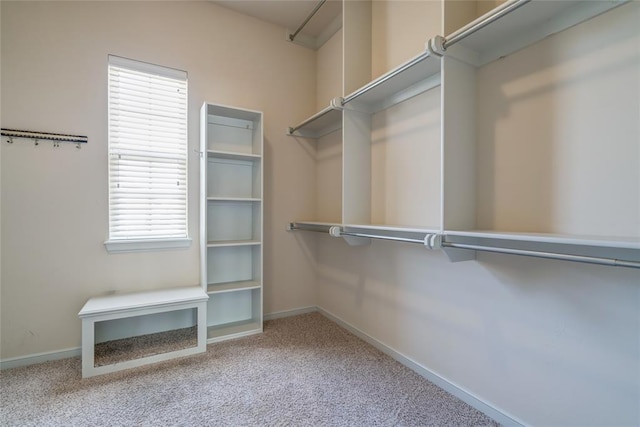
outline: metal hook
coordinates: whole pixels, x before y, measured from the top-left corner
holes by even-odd
[[[13,142],[13,137],[11,136],[9,136],[7,141],[9,144],[13,144],[14,140]]]
[[[81,149],[81,144],[78,142],[76,146],[77,149]]]
[[[34,140],[35,146],[38,146],[39,145],[39,141],[36,137]]]

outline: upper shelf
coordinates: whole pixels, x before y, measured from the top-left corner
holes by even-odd
[[[428,50],[424,52],[346,96],[343,101],[343,105],[351,105],[356,109],[373,113],[390,107],[440,84],[440,58],[431,54]]]
[[[428,50],[367,84],[344,98],[335,98],[329,106],[295,126],[288,129],[286,134],[315,138],[319,138],[342,127],[342,112],[343,106],[348,105],[355,109],[372,113],[385,109],[428,90],[440,84],[440,58],[432,55]]]
[[[578,24],[631,0],[510,0],[449,35],[445,38],[444,47],[449,54],[477,66],[481,66],[532,44],[546,37]]]
[[[290,127],[287,132],[288,135],[295,135],[314,138],[319,138],[341,128],[342,124],[342,107],[337,105],[335,100],[330,103],[332,104],[294,127]]]

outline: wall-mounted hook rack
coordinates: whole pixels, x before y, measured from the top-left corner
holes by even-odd
[[[57,149],[60,145],[60,142],[69,142],[76,143],[76,148],[81,149],[81,144],[89,142],[86,136],[79,135],[63,134],[43,132],[39,132],[20,130],[9,129],[1,128],[1,135],[8,137],[7,143],[13,144],[15,138],[22,138],[33,139],[35,146],[39,145],[41,140],[48,140],[53,142],[53,146]]]

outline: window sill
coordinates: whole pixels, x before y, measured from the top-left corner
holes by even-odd
[[[173,250],[185,249],[190,247],[192,239],[188,238],[177,238],[173,239],[170,238],[166,239],[152,239],[110,240],[103,242],[108,253],[121,253],[144,252],[154,251]]]

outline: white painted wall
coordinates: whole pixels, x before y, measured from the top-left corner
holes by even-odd
[[[282,41],[282,30],[204,2],[171,3],[87,2],[2,2],[1,126],[88,134],[90,142],[81,150],[64,146],[56,150],[46,143],[36,149],[30,143],[1,144],[2,359],[79,346],[80,324],[76,314],[87,297],[116,289],[145,289],[198,282],[197,240],[189,251],[127,255],[107,255],[102,245],[107,233],[106,130],[106,54],[112,53],[188,70],[190,78],[190,148],[197,148],[197,111],[204,100],[265,111],[265,313],[316,304],[437,374],[525,423],[536,425],[640,425],[640,273],[635,270],[481,253],[476,261],[453,264],[440,252],[430,252],[416,245],[376,241],[369,247],[350,247],[340,240],[311,233],[285,233],[284,224],[292,219],[313,217],[317,210],[315,150],[285,137],[283,129],[315,112],[315,53]],[[195,156],[190,160],[190,234],[197,239],[197,160]],[[620,19],[628,13],[628,7],[614,12]],[[630,14],[623,34],[638,14]],[[504,134],[519,137],[518,128]],[[637,58],[625,65],[638,68]],[[640,93],[637,86],[628,88],[631,93]],[[612,79],[614,89],[622,83]]]
[[[425,51],[427,41],[437,35],[442,35],[441,27],[442,3],[438,1],[391,0],[393,1],[372,1],[372,10],[371,40],[372,48],[372,80]]]
[[[314,52],[282,40],[282,28],[235,13],[208,2],[2,2],[1,127],[88,135],[89,143],[80,150],[69,144],[56,149],[48,142],[36,147],[31,142],[1,143],[1,233],[2,266],[1,279],[2,359],[80,346],[80,322],[76,314],[89,297],[113,291],[133,291],[198,283],[198,153],[198,110],[205,101],[265,111],[265,255],[264,298],[265,314],[314,304],[311,260],[286,233],[284,225],[290,218],[312,217],[315,207],[313,181],[314,159],[285,136],[284,128],[314,112],[315,66]],[[189,73],[189,234],[194,240],[190,250],[133,254],[108,255],[102,243],[107,239],[107,147],[106,74],[108,53],[185,70]]]
[[[640,87],[640,35],[636,27],[640,19],[640,4],[636,3],[580,25],[556,37],[550,37],[525,50],[482,67],[476,74],[477,94],[477,172],[478,228],[505,231],[545,232],[584,235],[640,237],[640,99],[637,95]]]
[[[316,111],[319,111],[327,107],[332,99],[343,95],[342,90],[343,71],[342,56],[343,30],[339,29],[316,53],[316,67],[317,71],[316,94]]]
[[[433,202],[440,200],[441,183],[440,176],[440,128],[440,102],[441,92],[439,86],[413,98],[377,113],[372,116],[371,142],[371,223],[376,224],[399,225],[439,229],[441,213],[439,203]]]
[[[441,252],[425,250],[417,245],[375,241],[370,246],[350,247],[339,239],[317,236],[318,306],[508,415],[528,425],[639,425],[640,417],[640,271],[506,255],[478,253],[477,260],[452,264]],[[477,73],[480,100],[485,101],[479,109],[478,145],[482,154],[478,161],[479,224],[492,227],[489,221],[501,222],[500,228],[513,228],[517,213],[505,214],[506,206],[524,208],[519,226],[526,226],[540,214],[547,221],[546,211],[563,212],[544,227],[546,231],[637,236],[640,229],[640,177],[639,91],[640,61],[638,23],[640,16],[640,3],[635,2],[574,28],[488,66]],[[543,193],[554,198],[540,206],[533,202],[535,184],[548,183]],[[534,170],[527,181],[519,181],[520,193],[512,182],[528,168]],[[616,29],[592,36],[586,34],[602,26]],[[500,183],[491,194],[487,182]],[[583,169],[585,163],[593,165],[586,176]],[[500,215],[487,216],[491,207]],[[522,159],[516,168],[514,155]],[[385,124],[392,127],[397,117]]]

